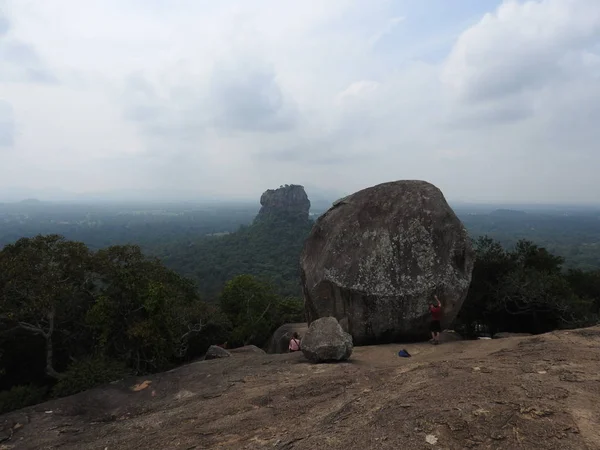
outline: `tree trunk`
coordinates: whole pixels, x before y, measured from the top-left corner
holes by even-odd
[[[53,378],[57,379],[61,378],[61,374],[56,371],[53,366],[53,342],[52,338],[54,329],[55,313],[53,309],[52,311],[48,313],[48,317],[49,327],[48,332],[44,335],[46,342],[46,371],[47,375]]]

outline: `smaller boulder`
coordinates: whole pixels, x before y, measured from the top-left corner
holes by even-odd
[[[301,343],[301,349],[305,357],[310,361],[314,363],[337,361],[347,360],[351,355],[353,348],[352,336],[343,330],[336,318],[332,317],[323,317],[312,322]]]
[[[211,345],[206,353],[204,359],[207,360],[217,359],[229,357],[231,356],[231,353],[225,349],[215,345]]]
[[[462,341],[463,337],[458,333],[452,330],[445,330],[439,334],[439,338],[440,342],[445,343],[453,342],[458,341]]]
[[[254,345],[248,345],[246,346],[240,347],[228,350],[230,354],[259,354],[263,355],[267,353],[263,350]]]
[[[518,333],[504,332],[500,332],[493,335],[493,339],[507,338],[514,337],[523,337],[532,336],[532,334],[528,333]]]

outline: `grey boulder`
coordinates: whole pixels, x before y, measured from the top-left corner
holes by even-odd
[[[231,353],[227,351],[227,350],[215,345],[211,345],[207,351],[204,358],[206,360],[210,360],[223,358],[230,357]]]
[[[323,317],[312,322],[304,337],[301,342],[301,349],[305,357],[310,361],[314,363],[340,361],[347,360],[351,355],[353,348],[352,336],[348,333],[344,331],[338,322],[334,317]]]
[[[317,220],[304,246],[300,261],[306,315],[308,324],[321,317],[335,316],[353,338],[354,345],[363,345],[425,339],[429,336],[430,315],[427,306],[434,302],[433,295],[437,294],[443,304],[442,328],[448,327],[457,315],[465,298],[470,284],[475,255],[465,228],[447,203],[441,191],[430,183],[410,180],[386,183],[362,190],[338,201]]]

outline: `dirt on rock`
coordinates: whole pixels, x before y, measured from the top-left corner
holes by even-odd
[[[238,354],[229,358],[195,363],[155,376],[125,381],[1,416],[0,449],[146,450],[155,449],[361,449],[600,449],[600,326],[587,329],[555,332],[538,336],[490,340],[449,342],[435,347],[427,343],[357,347],[348,362],[316,365],[307,362],[300,352],[280,355]],[[412,358],[400,358],[397,352],[404,347]]]

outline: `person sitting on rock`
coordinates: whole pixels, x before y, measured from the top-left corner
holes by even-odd
[[[301,340],[300,342],[299,336],[297,332],[294,332],[289,344],[289,352],[295,352],[300,350],[300,346]]]
[[[431,342],[435,345],[439,344],[439,335],[441,331],[441,324],[442,306],[440,301],[436,295],[433,296],[437,302],[437,306],[433,304],[429,305],[429,310],[431,314],[431,318],[430,329],[432,337]]]

